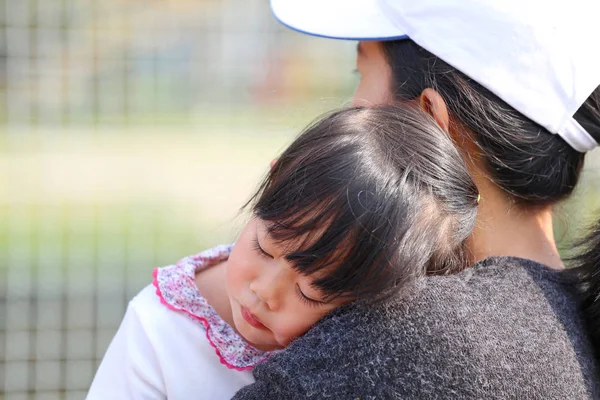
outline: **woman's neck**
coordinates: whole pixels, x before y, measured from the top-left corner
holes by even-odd
[[[492,256],[510,256],[524,258],[538,262],[555,269],[563,269],[564,265],[557,249],[553,233],[552,206],[526,208],[515,204],[508,196],[486,178],[474,177],[481,194],[481,198],[476,225],[468,242],[468,246],[476,262]]]

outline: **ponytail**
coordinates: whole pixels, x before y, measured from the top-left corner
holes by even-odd
[[[592,232],[579,242],[577,247],[581,249],[581,253],[574,257],[573,261],[581,283],[580,288],[582,296],[582,301],[581,305],[584,318],[588,326],[590,337],[595,348],[597,357],[600,359],[600,221],[593,227]]]

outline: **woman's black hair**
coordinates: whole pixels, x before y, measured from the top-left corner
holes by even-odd
[[[410,40],[381,42],[392,73],[392,91],[396,100],[411,100],[420,95],[425,88],[434,88],[446,102],[452,121],[468,128],[486,163],[486,171],[492,180],[518,204],[525,206],[542,206],[555,204],[571,195],[578,182],[586,154],[577,152],[558,136],[552,134],[517,111],[479,84]],[[581,254],[577,259],[575,272],[581,276],[583,298],[583,310],[600,355],[600,224],[598,224],[586,240],[580,242]],[[600,86],[589,97],[573,116],[596,141],[600,143]]]
[[[580,253],[572,259],[576,272],[578,272],[581,280],[582,302],[582,308],[584,312],[591,335],[592,341],[597,351],[597,355],[600,360],[600,256],[600,221],[593,226],[589,235],[577,243]]]
[[[350,108],[336,111],[314,122],[285,150],[250,201],[255,216],[267,222],[269,234],[273,240],[285,244],[289,251],[286,256],[298,272],[317,277],[312,284],[330,298],[343,297],[376,300],[395,292],[424,274],[440,274],[456,272],[469,265],[464,250],[464,243],[472,230],[476,215],[478,192],[460,153],[446,133],[441,130],[430,116],[408,104],[367,108]]]

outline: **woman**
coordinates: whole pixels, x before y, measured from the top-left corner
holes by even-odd
[[[332,313],[285,350],[254,370],[256,383],[240,390],[235,399],[296,398],[600,398],[598,353],[600,349],[600,259],[600,224],[587,239],[575,270],[566,271],[553,239],[552,206],[571,195],[578,181],[586,153],[600,142],[600,60],[596,42],[599,35],[592,1],[553,2],[504,0],[475,1],[407,0],[354,1],[351,9],[346,0],[271,0],[274,13],[285,25],[309,34],[359,41],[357,66],[362,78],[355,95],[355,103],[372,104],[396,100],[414,102],[430,114],[462,149],[481,194],[478,223],[469,241],[474,266],[458,274],[426,277],[415,291],[374,308],[357,304]]]

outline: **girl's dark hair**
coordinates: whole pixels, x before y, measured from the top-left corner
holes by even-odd
[[[476,215],[478,193],[475,185],[458,150],[450,139],[427,114],[406,104],[371,108],[352,108],[336,111],[314,122],[284,151],[251,200],[254,215],[267,222],[271,238],[289,248],[287,258],[298,272],[308,275],[318,272],[313,285],[330,298],[345,297],[375,300],[392,293],[424,274],[442,274],[455,272],[469,265],[464,250],[464,242],[472,230]]]
[[[526,206],[552,205],[569,196],[576,186],[583,166],[585,154],[577,152],[557,135],[552,134],[514,109],[482,86],[410,40],[381,42],[392,72],[392,90],[397,100],[410,100],[420,95],[425,88],[434,88],[445,100],[453,122],[458,123],[470,130],[473,140],[480,150],[490,178],[517,203]],[[600,353],[600,231],[600,223],[582,244],[582,254],[577,259],[576,271],[582,278],[584,299],[584,314],[592,330],[597,347]],[[589,97],[574,115],[575,119],[600,143],[600,86]]]

